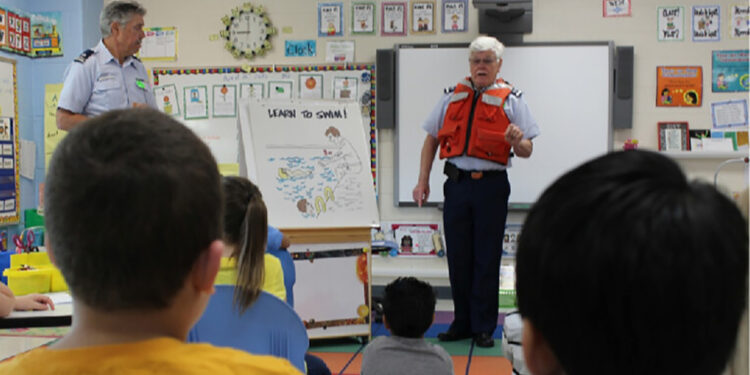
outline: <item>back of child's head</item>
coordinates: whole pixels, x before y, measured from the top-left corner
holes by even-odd
[[[436,300],[433,288],[427,283],[412,277],[400,277],[390,283],[386,286],[383,301],[383,314],[390,330],[393,335],[410,338],[421,338],[433,322]]]
[[[747,296],[748,244],[747,224],[735,205],[713,187],[701,182],[688,182],[677,163],[658,153],[642,151],[626,151],[607,154],[571,170],[556,181],[542,194],[527,216],[520,239],[517,257],[517,283],[518,303],[521,314],[546,341],[565,373],[572,375],[617,374],[719,374],[724,368],[732,350]]]
[[[232,257],[237,259],[237,280],[234,298],[236,306],[242,311],[248,308],[259,296],[263,284],[264,274],[264,258],[267,233],[267,209],[262,199],[261,193],[257,186],[247,179],[242,177],[224,177],[222,183],[225,196],[224,227],[224,239],[227,244],[233,247]]]
[[[45,202],[45,217],[51,250],[75,299],[93,308],[105,311],[147,309],[160,309],[168,307],[202,252],[214,241],[221,238],[222,213],[222,193],[217,165],[209,149],[193,132],[169,116],[152,109],[129,109],[112,111],[87,121],[73,130],[61,141],[52,157],[46,181]]]

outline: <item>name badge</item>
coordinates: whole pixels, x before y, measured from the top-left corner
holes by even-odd
[[[136,79],[136,86],[141,89],[144,90],[146,90],[146,85],[143,79],[137,78]]]

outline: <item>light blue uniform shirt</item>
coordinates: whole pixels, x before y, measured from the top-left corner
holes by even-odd
[[[518,126],[524,134],[523,139],[532,139],[540,134],[540,130],[520,92],[516,94],[511,93],[506,100],[503,108],[510,122]],[[422,126],[425,131],[433,137],[437,138],[438,131],[442,128],[444,117],[448,107],[452,93],[448,93],[441,98],[429,115]],[[464,155],[449,158],[450,161],[460,169],[469,170],[503,170],[511,166],[511,158],[509,158],[507,167],[499,163]]]
[[[70,64],[64,75],[64,84],[57,107],[74,113],[81,114],[91,117],[99,115],[110,110],[127,108],[131,108],[134,103],[145,103],[153,108],[157,108],[155,99],[150,87],[146,70],[142,63],[133,56],[127,57],[121,66],[101,40],[94,49],[92,54],[82,62],[78,59]]]

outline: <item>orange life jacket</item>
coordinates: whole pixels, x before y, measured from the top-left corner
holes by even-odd
[[[500,78],[489,87],[474,101],[475,92],[468,77],[456,86],[445,114],[442,127],[438,133],[441,159],[465,154],[474,157],[488,160],[506,165],[508,160],[511,146],[505,139],[505,132],[510,122],[502,107],[513,88]]]

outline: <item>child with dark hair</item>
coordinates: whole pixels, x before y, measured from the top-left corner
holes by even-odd
[[[569,171],[548,187],[533,206],[525,221],[517,252],[516,285],[519,310],[523,318],[523,351],[531,374],[606,375],[658,374],[719,375],[725,369],[737,337],[740,318],[746,306],[748,274],[748,225],[735,204],[710,185],[700,182],[689,182],[680,167],[671,159],[659,153],[644,151],[620,151],[601,156]]]
[[[435,310],[436,299],[432,286],[413,277],[400,277],[386,286],[383,302],[383,324],[391,331],[391,336],[381,336],[374,339],[363,351],[362,375],[389,375],[412,374],[446,375],[454,373],[452,360],[449,354],[440,346],[427,342],[424,338],[424,334],[433,322]]]
[[[200,318],[213,291],[222,252],[222,210],[223,196],[216,162],[207,146],[190,130],[168,115],[151,109],[131,109],[112,111],[86,121],[69,132],[56,149],[47,174],[45,196],[45,218],[51,260],[60,268],[73,297],[73,324],[70,332],[55,344],[22,354],[0,365],[0,374],[232,374],[300,374],[288,361],[276,357],[254,355],[238,350],[185,342],[189,330]]]

